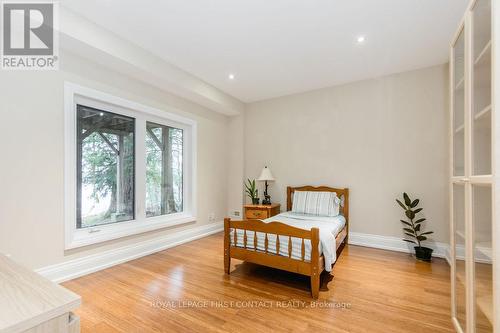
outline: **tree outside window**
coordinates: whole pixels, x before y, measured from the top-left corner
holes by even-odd
[[[77,228],[83,228],[112,223],[126,221],[134,219],[135,174],[135,119],[105,111],[78,105],[77,112]]]
[[[146,216],[150,217],[164,215],[183,211],[183,133],[182,129],[175,128],[157,124],[148,121],[146,124],[147,133],[146,138]]]

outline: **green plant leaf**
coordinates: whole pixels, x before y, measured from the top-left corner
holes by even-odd
[[[424,218],[423,218],[416,220],[414,223],[416,224],[421,223],[427,219]]]
[[[406,239],[403,239],[403,241],[415,244],[417,244],[415,241]]]
[[[421,225],[419,224],[415,226],[415,230],[416,232],[420,231],[420,229]]]
[[[403,230],[413,234],[414,232],[412,229],[408,228],[403,228]]]
[[[415,235],[407,232],[405,232],[406,235],[412,237],[412,238],[416,238]]]
[[[410,207],[413,208],[417,206],[419,202],[419,199],[415,199],[411,204]]]
[[[401,207],[406,211],[407,209],[407,207],[398,199],[396,199],[396,200]]]
[[[244,183],[246,190],[246,194],[252,199],[256,198],[257,196],[257,192],[255,184],[255,180],[251,181],[250,179],[246,179],[248,180]]]
[[[419,208],[415,210],[414,213],[416,214],[420,212],[421,210],[422,212],[422,208]]]
[[[418,239],[416,240],[422,241],[427,240],[427,237],[421,235],[416,237]]]
[[[410,206],[411,204],[411,200],[406,192],[402,194],[404,195],[403,196],[406,206]]]
[[[425,232],[421,234],[420,235],[420,236],[425,235],[433,234],[435,232],[431,231],[427,231],[429,232]]]
[[[405,214],[411,221],[414,217],[415,219],[415,213],[411,210],[407,210],[406,209]]]
[[[406,225],[407,225],[411,227],[413,226],[408,222],[403,220],[399,220]]]

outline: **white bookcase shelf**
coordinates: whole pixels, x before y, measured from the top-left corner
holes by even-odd
[[[487,106],[480,111],[475,114],[474,117],[475,120],[480,120],[482,117],[483,119],[487,116],[491,114],[491,110],[492,108],[491,104]]]
[[[476,58],[474,62],[474,65],[477,66],[481,65],[483,62],[487,61],[488,56],[491,60],[490,54],[491,56],[491,40],[490,40]]]

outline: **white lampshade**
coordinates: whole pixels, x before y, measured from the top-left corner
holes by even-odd
[[[275,180],[270,170],[266,165],[262,170],[260,176],[257,180],[260,181],[273,181]]]

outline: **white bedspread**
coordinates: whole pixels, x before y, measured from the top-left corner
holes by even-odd
[[[289,212],[285,212],[262,221],[266,223],[277,221],[298,228],[309,230],[314,227],[319,228],[320,243],[319,246],[320,255],[323,254],[325,259],[325,270],[331,271],[332,264],[336,262],[336,242],[335,238],[345,225],[345,218],[341,215],[333,217],[328,217],[314,216]],[[292,258],[301,260],[302,256],[301,245],[302,247],[302,239],[298,238],[292,237]],[[279,240],[280,242],[279,254],[288,257],[288,236],[280,236]],[[265,251],[265,234],[257,231],[257,250],[261,251]],[[277,253],[276,248],[276,235],[268,234],[268,252]],[[244,247],[244,231],[237,228],[237,247]],[[305,240],[305,252],[304,259],[310,262],[311,252],[311,244],[310,240]],[[254,249],[254,233],[251,231],[247,231],[247,248]],[[231,245],[234,246],[234,235],[231,230]]]

